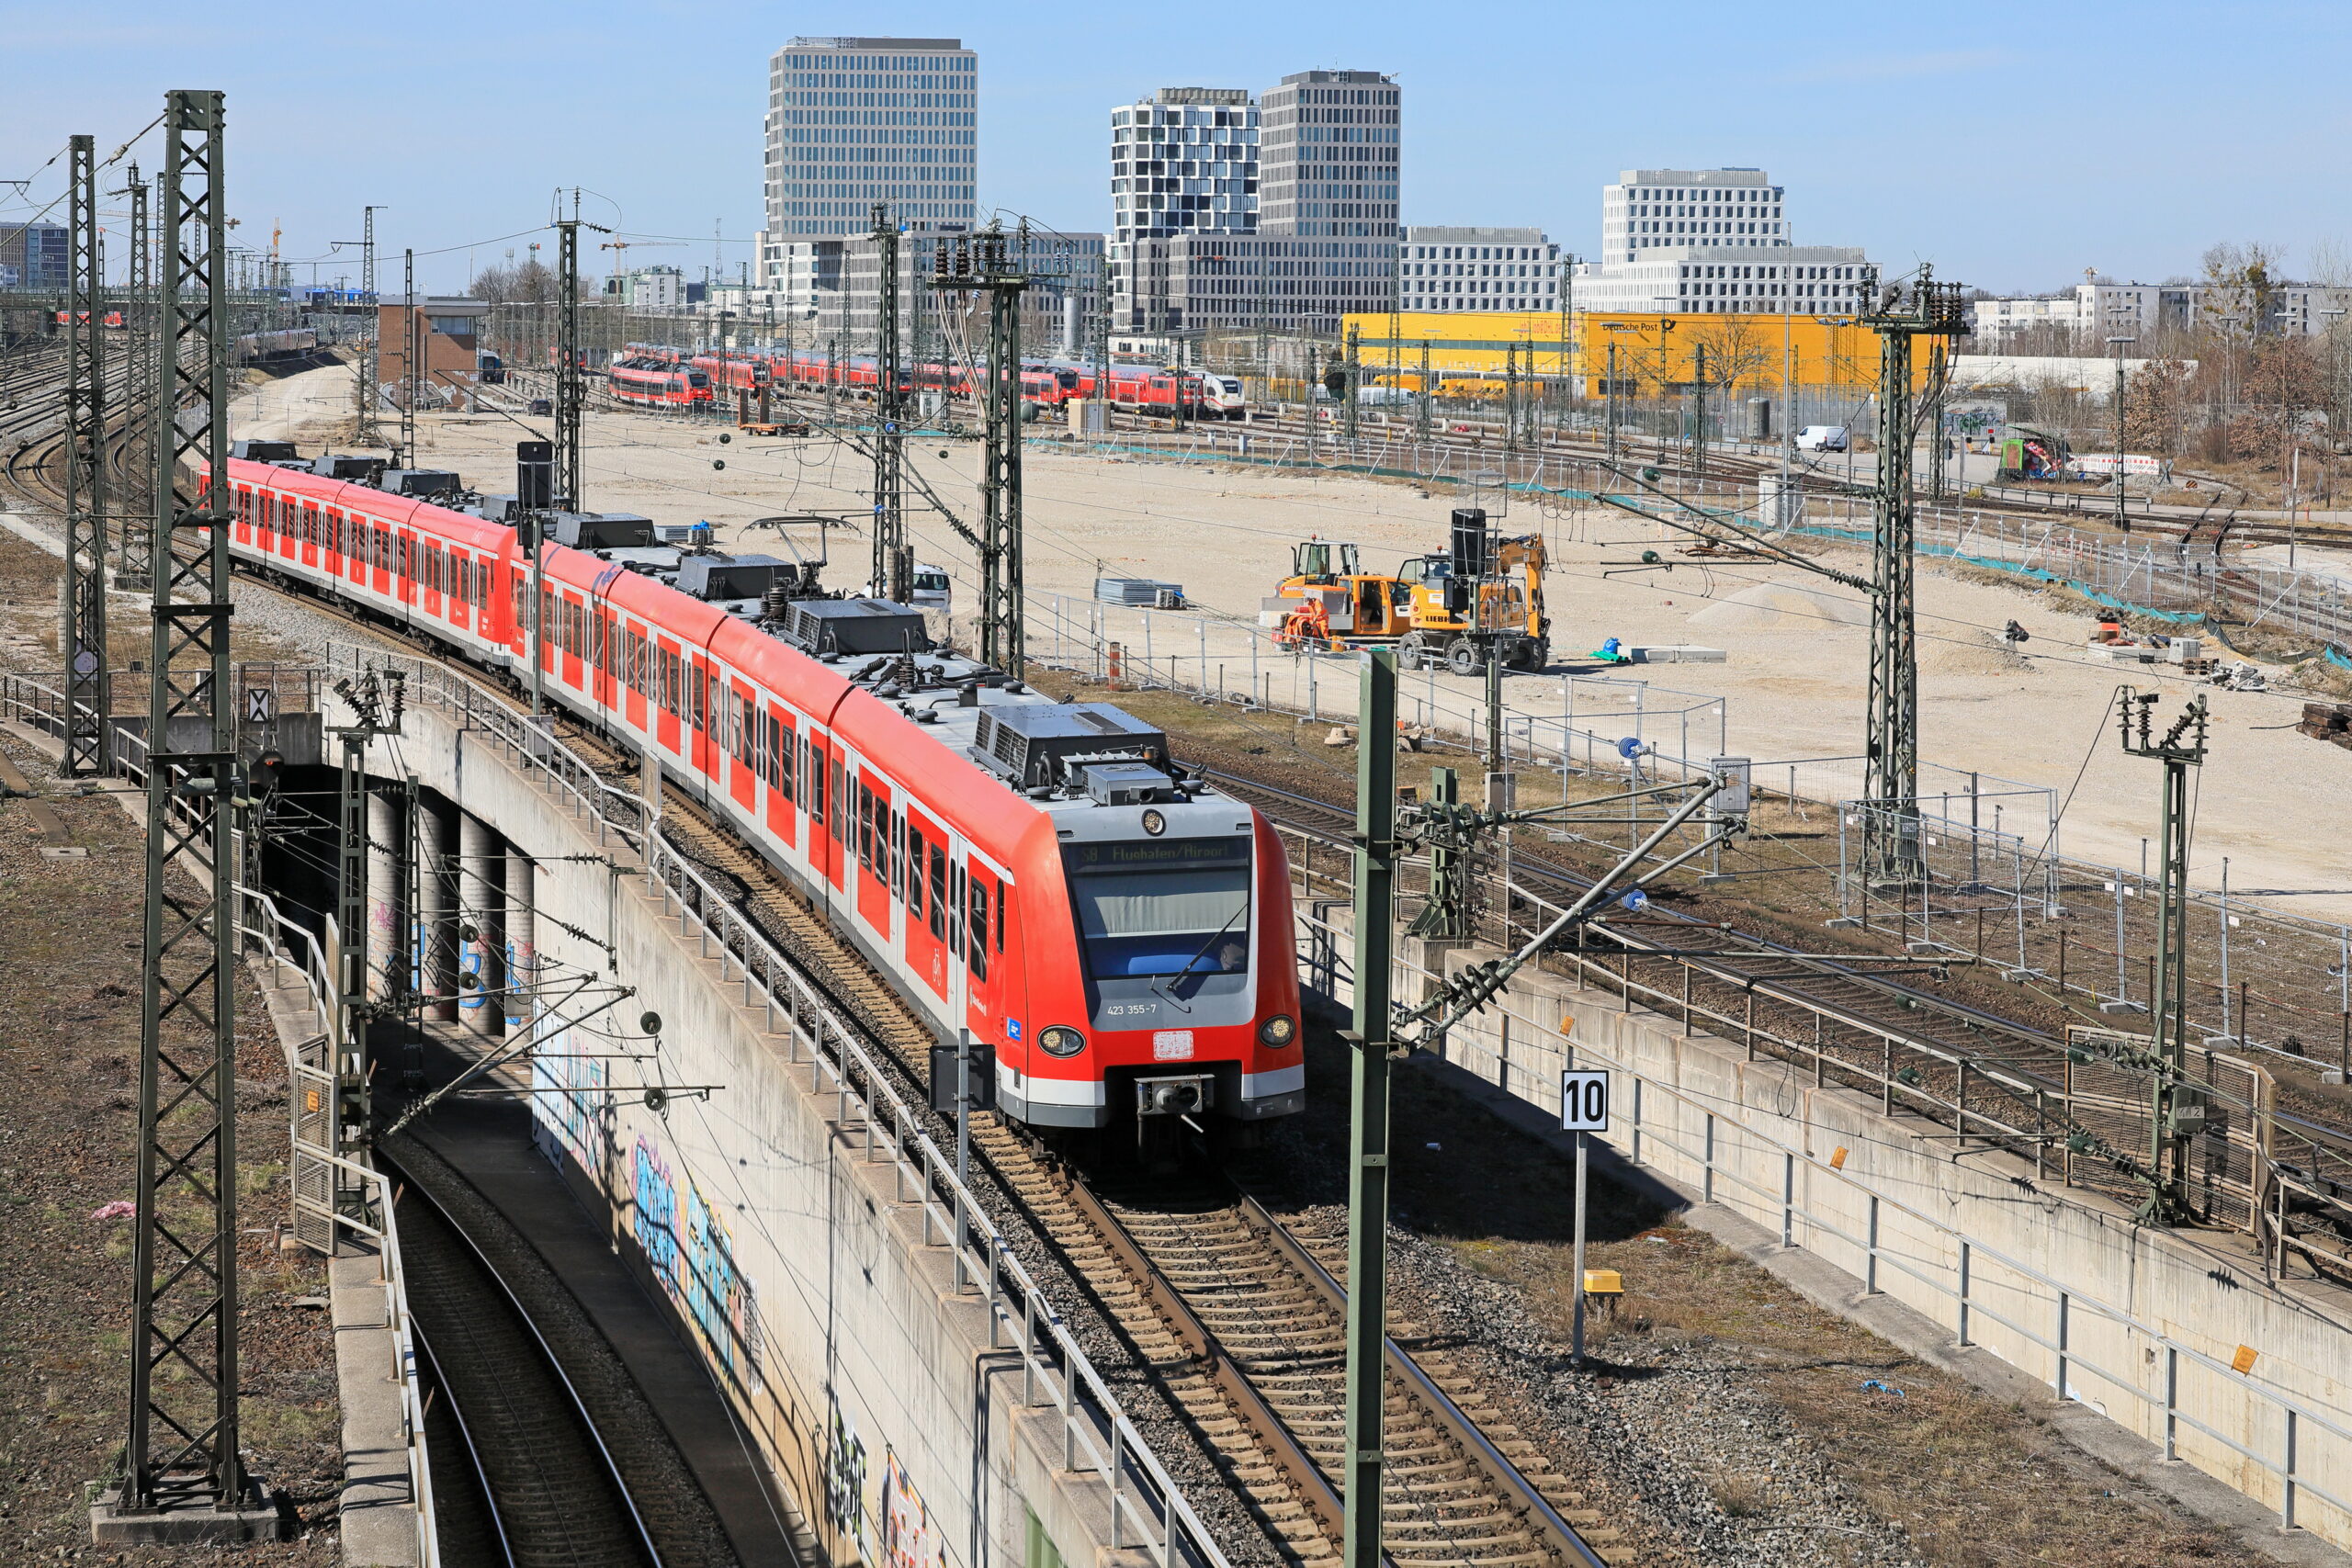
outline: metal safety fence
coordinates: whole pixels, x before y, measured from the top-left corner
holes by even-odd
[[[2227,1359],[2170,1331],[2132,1303],[2066,1280],[1885,1189],[1829,1140],[1775,1134],[1750,1106],[1706,1093],[1700,1075],[1645,1072],[1622,1043],[1571,1036],[1555,1008],[1547,1019],[1524,987],[1514,987],[1493,1009],[1453,1029],[1439,1049],[1450,1061],[1555,1115],[1562,1069],[1601,1067],[1619,1075],[1623,1122],[1600,1135],[1637,1168],[1653,1170],[1703,1203],[1724,1206],[1764,1226],[1782,1248],[1814,1250],[1860,1280],[1865,1295],[1894,1295],[1949,1330],[1962,1348],[1982,1345],[2047,1384],[2057,1397],[2098,1407],[2120,1398],[2141,1407],[2122,1423],[2156,1439],[2166,1461],[2187,1461],[2267,1503],[2288,1529],[2312,1525],[2306,1504],[2320,1501],[2329,1539],[2352,1541],[2352,1423],[2309,1394],[2256,1372],[2262,1358],[2242,1346]],[[1341,898],[1301,898],[1297,943],[1304,983],[1337,1004],[1352,999],[1351,938]],[[1682,1010],[1671,990],[1635,978],[1630,952],[1617,969],[1602,953],[1559,954],[1577,987],[1594,985],[1670,1021]],[[1888,1070],[1875,1075],[1890,1106],[1918,1107],[1920,1091],[1902,1077],[1888,1037]],[[1395,991],[1415,997],[1443,977],[1399,953]],[[1736,1044],[1742,1021],[1699,1007],[1681,1024],[1686,1035],[1695,1017]],[[1952,1102],[1963,1127],[1997,1139],[1996,1117]],[[1798,1057],[1808,1043],[1786,1036],[1769,1043]],[[1813,1046],[1816,1073],[1829,1058]],[[1800,1116],[1795,1100],[1780,1114]]]

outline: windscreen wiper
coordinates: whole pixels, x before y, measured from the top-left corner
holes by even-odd
[[[1162,988],[1170,980],[1180,979],[1192,973],[1193,965],[1220,940],[1227,935],[1235,920],[1247,912],[1249,901],[1245,898],[1225,923],[1208,938],[1182,967],[1173,975],[1158,976],[1149,990],[1165,997],[1182,1010],[1191,1010],[1170,991]]]

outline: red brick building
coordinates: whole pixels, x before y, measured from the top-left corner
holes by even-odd
[[[470,408],[477,381],[480,323],[491,308],[488,303],[462,297],[387,296],[379,303],[379,375],[390,402],[398,407],[407,396],[411,332],[421,344],[419,407]]]

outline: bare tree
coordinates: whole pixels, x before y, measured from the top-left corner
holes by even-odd
[[[1729,395],[1742,379],[1756,375],[1780,359],[1780,345],[1775,342],[1768,342],[1755,317],[1736,314],[1714,317],[1694,333],[1697,347],[1704,349],[1709,381]]]

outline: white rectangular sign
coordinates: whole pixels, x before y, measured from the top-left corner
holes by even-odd
[[[1608,1131],[1610,1088],[1610,1075],[1607,1071],[1568,1069],[1561,1073],[1561,1129],[1566,1131],[1604,1133]]]

